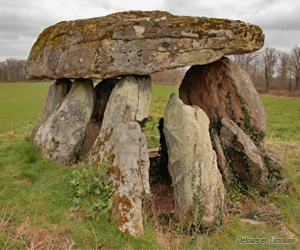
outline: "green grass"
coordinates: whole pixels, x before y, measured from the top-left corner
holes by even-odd
[[[155,229],[160,230],[158,222],[145,216],[145,234],[140,240],[121,234],[113,223],[109,221],[108,216],[104,215],[96,220],[87,219],[83,212],[70,212],[72,193],[72,169],[46,159],[42,159],[40,155],[28,141],[24,140],[38,121],[47,89],[50,83],[43,83],[0,83],[0,249],[24,249],[36,246],[42,242],[41,249],[94,249],[98,248],[121,249],[196,249],[200,247],[206,249],[295,249],[300,245],[259,245],[236,244],[237,236],[243,236],[265,238],[272,236],[279,237],[286,237],[273,225],[263,225],[255,226],[244,224],[238,216],[227,218],[223,224],[212,235],[205,235],[195,234],[189,237],[171,227],[165,233],[156,233]],[[284,163],[284,172],[291,184],[291,191],[287,194],[273,194],[262,199],[249,201],[252,207],[273,202],[285,216],[284,225],[291,231],[299,237],[300,229],[300,199],[299,194],[300,174],[300,99],[284,99],[266,96],[262,96],[262,100],[265,105],[268,125],[266,145],[275,147],[280,153]],[[153,100],[150,111],[151,118],[143,132],[147,135],[149,147],[157,147],[159,134],[157,127],[159,118],[163,117],[166,104],[171,93],[178,93],[178,88],[167,86],[153,85]],[[157,242],[157,238],[170,239],[163,244]]]
[[[272,139],[270,138],[281,140],[295,141],[300,142],[300,98],[292,98],[286,99],[267,96],[262,95],[261,98],[264,104],[266,112],[267,120],[267,139]]]
[[[179,87],[162,85],[152,84],[152,90],[153,92],[152,101],[149,113],[149,119],[144,129],[143,128],[143,133],[146,135],[149,149],[150,148],[156,148],[160,146],[159,141],[159,132],[158,127],[160,118],[164,117],[164,112],[170,96],[172,93],[176,93],[178,96],[178,88]]]
[[[11,129],[16,133],[22,133],[26,132],[28,133],[39,117],[41,113],[42,108],[46,93],[50,83],[46,82],[33,82],[35,83],[29,82],[31,83],[0,83],[0,100],[1,104],[0,115],[0,133],[3,133]]]

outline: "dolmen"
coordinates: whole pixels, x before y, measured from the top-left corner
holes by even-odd
[[[177,16],[161,11],[129,11],[96,18],[61,22],[45,29],[39,36],[32,48],[28,59],[27,77],[31,79],[54,79],[54,83],[49,87],[40,120],[32,132],[32,141],[44,157],[65,164],[79,160],[98,166],[108,164],[110,168],[109,174],[114,186],[115,201],[112,214],[115,218],[121,232],[137,237],[143,235],[143,199],[151,194],[149,180],[149,158],[146,138],[141,129],[141,125],[147,120],[152,97],[151,73],[190,66],[179,89],[179,96],[172,94],[165,110],[163,129],[168,151],[168,170],[171,177],[174,197],[174,219],[184,223],[195,223],[210,226],[222,223],[225,191],[229,191],[237,186],[245,188],[253,187],[264,193],[286,187],[287,183],[281,172],[282,165],[278,153],[271,149],[264,147],[264,139],[266,132],[266,119],[264,107],[247,73],[229,59],[223,56],[250,53],[262,49],[264,42],[264,34],[258,26],[238,21],[201,17]],[[102,80],[94,88],[94,82],[98,79]]]

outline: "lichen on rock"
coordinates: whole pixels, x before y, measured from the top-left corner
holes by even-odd
[[[144,196],[150,196],[149,173],[149,161],[146,136],[142,133],[140,124],[148,115],[152,95],[151,80],[149,76],[124,76],[116,84],[109,98],[104,115],[102,126],[99,134],[91,150],[87,160],[89,164],[100,165],[106,163],[110,164],[110,178],[114,185],[114,192],[116,196],[112,217],[117,223],[120,231],[136,237],[143,235],[142,202]]]
[[[239,21],[202,17],[177,16],[161,11],[130,11],[126,12],[116,13],[103,17],[61,22],[45,29],[39,36],[32,48],[28,59],[27,76],[34,79],[83,78],[96,78],[105,79],[128,74],[146,75],[160,71],[199,64],[207,64],[217,60],[225,55],[249,53],[260,49],[264,42],[264,36],[261,29],[257,26]]]
[[[35,146],[39,148],[43,156],[59,162],[67,164],[76,157],[75,155],[79,149],[84,137],[85,132],[94,106],[94,94],[93,83],[91,80],[83,79],[77,79],[72,84],[71,91],[63,98],[66,93],[61,94],[61,89],[64,85],[52,85],[49,90],[43,110],[44,112],[40,122],[34,130],[32,134],[32,139]]]

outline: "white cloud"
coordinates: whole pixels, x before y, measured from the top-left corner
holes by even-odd
[[[122,10],[153,10],[160,9],[162,6],[164,1],[158,0],[145,1],[137,0],[128,0],[124,1],[110,1],[110,4],[113,9]]]
[[[280,49],[287,48],[299,43],[300,23],[300,0],[249,0],[247,1],[235,0],[228,1],[224,0],[153,0],[151,1],[131,0],[26,0],[0,0],[0,60],[9,57],[27,58],[29,50],[40,32],[45,28],[60,21],[103,16],[116,12],[131,10],[159,10],[168,11],[173,14],[180,15],[202,16],[236,19],[259,25],[264,31],[266,35],[266,44]]]

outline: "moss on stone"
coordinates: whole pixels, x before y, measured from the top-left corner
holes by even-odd
[[[244,23],[240,21],[233,21],[226,19],[222,19],[202,17],[176,16],[167,12],[155,11],[130,11],[128,12],[116,13],[103,17],[61,22],[47,28],[42,32],[32,48],[28,62],[28,69],[27,73],[28,77],[35,79],[52,79],[60,77],[76,78],[81,77],[88,78],[103,77],[107,74],[106,70],[113,70],[109,67],[116,65],[117,68],[118,63],[113,63],[117,56],[112,56],[113,52],[119,50],[115,46],[123,46],[122,42],[117,44],[115,41],[123,41],[124,45],[129,42],[142,39],[147,40],[160,39],[192,39],[196,41],[202,39],[208,38],[208,34],[212,33],[227,38],[227,35],[222,31],[230,30],[234,36],[224,42],[224,46],[231,47],[227,54],[234,54],[234,44],[246,44],[243,47],[237,46],[237,53],[252,52],[262,47],[264,37],[261,30],[258,26]],[[68,58],[73,61],[72,67],[65,68],[61,62]],[[137,34],[133,26],[141,26],[145,28],[143,34]],[[127,65],[135,68],[129,72],[137,74],[143,74],[140,72],[135,72],[137,67],[131,59],[131,65]],[[110,77],[125,74],[121,72],[110,75]],[[170,68],[175,68],[189,65],[168,66]],[[164,70],[163,68],[152,69],[153,72]],[[180,53],[173,51],[176,55],[171,58],[176,58]],[[150,65],[146,58],[144,63],[146,63]],[[235,41],[233,45],[227,43]],[[121,70],[119,66],[115,71]],[[87,62],[81,62],[84,58]],[[217,42],[215,46],[219,46]]]

